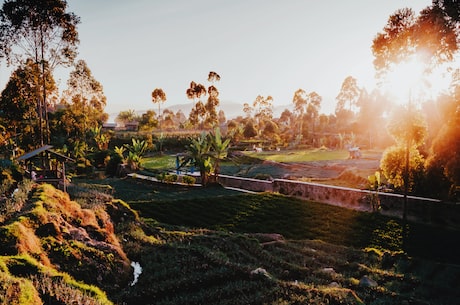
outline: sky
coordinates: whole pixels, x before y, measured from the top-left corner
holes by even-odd
[[[382,31],[390,15],[400,8],[409,7],[418,12],[430,4],[431,0],[284,0],[108,0],[68,0],[68,10],[81,18],[78,28],[80,42],[78,59],[85,60],[94,77],[102,84],[107,98],[106,112],[112,114],[127,110],[143,111],[158,108],[151,102],[151,92],[156,88],[162,88],[168,98],[161,108],[179,104],[191,103],[184,94],[192,81],[208,86],[207,76],[210,71],[215,71],[222,79],[214,85],[219,89],[221,103],[252,103],[258,95],[272,96],[275,105],[292,105],[293,94],[299,87],[308,93],[314,91],[323,97],[321,113],[333,113],[342,83],[347,76],[354,76],[360,85],[372,90],[374,82],[373,56],[371,50],[372,41],[376,34]],[[64,89],[71,69],[57,69],[54,77]],[[5,84],[9,75],[1,74],[0,81]]]

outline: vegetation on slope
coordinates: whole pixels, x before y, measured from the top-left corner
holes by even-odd
[[[90,209],[83,208],[77,203],[70,200],[67,194],[57,190],[50,185],[45,184],[31,188],[28,198],[15,211],[4,213],[0,226],[0,240],[1,246],[0,267],[1,277],[5,279],[1,288],[0,300],[9,304],[68,304],[74,301],[86,300],[87,304],[112,304],[97,286],[103,286],[106,292],[114,291],[128,284],[132,276],[128,260],[114,233],[113,225],[109,216],[103,208],[95,206]]]

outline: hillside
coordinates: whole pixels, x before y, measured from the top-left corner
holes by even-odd
[[[111,304],[104,292],[113,293],[128,284],[132,277],[130,263],[114,232],[112,221],[102,205],[84,208],[76,202],[69,199],[68,195],[49,185],[32,185],[27,191],[23,185],[12,201],[3,202],[0,235],[1,250],[0,255],[0,276],[3,280],[0,289],[1,305],[7,300],[9,304],[71,304],[72,299],[82,304]],[[5,210],[5,205],[14,205],[15,209]],[[102,286],[105,292],[98,288]]]
[[[224,205],[219,217],[234,215],[235,220],[225,219],[227,223],[236,223],[252,210],[260,214],[266,204],[268,214],[259,223],[260,231],[251,233],[233,232],[230,227],[218,229],[206,228],[204,220],[212,221],[213,215],[206,216],[206,206],[216,205],[223,198],[221,193],[213,197],[196,197],[188,203],[198,208],[190,215],[178,196],[172,201],[146,201],[153,187],[146,185],[134,185],[128,181],[114,179],[115,195],[122,193],[129,196],[121,186],[125,184],[126,189],[138,190],[139,197],[131,195],[130,201],[143,211],[141,216],[126,203],[112,197],[113,189],[107,185],[76,184],[69,188],[70,197],[49,185],[22,187],[15,200],[14,209],[3,209],[0,220],[0,241],[2,245],[0,256],[0,303],[17,304],[72,304],[73,299],[81,304],[456,304],[460,293],[456,289],[460,272],[459,266],[410,257],[400,252],[385,250],[379,247],[362,249],[311,239],[289,239],[268,228],[264,221],[273,222],[273,205],[282,197],[261,195],[242,196],[233,194],[228,201],[239,202],[234,208]],[[171,209],[172,214],[179,215],[182,208],[182,223],[196,223],[187,227],[169,224],[166,209]],[[132,261],[139,263],[142,269],[139,278],[134,282],[133,269],[129,266]],[[292,204],[287,197],[282,203],[286,206],[283,210],[289,214],[291,204],[295,206],[302,202],[295,200]],[[280,228],[290,219],[276,211]],[[334,226],[346,227],[339,216]],[[146,213],[152,205],[164,205],[151,210],[151,216]],[[162,214],[163,222],[158,222],[153,216]],[[186,191],[169,189],[170,193]],[[307,226],[296,230],[312,230]]]

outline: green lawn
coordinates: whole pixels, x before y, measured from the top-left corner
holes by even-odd
[[[175,157],[174,155],[162,154],[163,155],[159,155],[151,156],[143,158],[142,167],[143,167],[149,170],[156,171],[167,170],[171,170],[175,169],[176,165],[175,164]]]

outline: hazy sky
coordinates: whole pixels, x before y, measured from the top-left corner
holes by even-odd
[[[345,78],[350,75],[356,78],[361,86],[373,86],[373,71],[371,47],[373,37],[383,29],[390,15],[400,8],[411,7],[417,12],[430,4],[429,0],[274,0],[68,0],[68,10],[81,17],[81,23],[78,28],[80,40],[79,59],[84,59],[95,77],[103,86],[107,101],[106,112],[111,113],[132,109],[139,110],[156,109],[151,100],[151,92],[156,88],[163,88],[168,98],[163,107],[191,102],[186,97],[185,92],[192,80],[208,86],[207,77],[209,71],[216,71],[222,78],[216,85],[220,92],[221,103],[233,102],[252,103],[258,95],[272,96],[276,105],[290,105],[295,91],[300,88],[308,92],[315,91],[324,98],[321,112],[329,113],[334,110],[336,97]],[[56,72],[55,78],[65,85],[70,69]],[[4,83],[9,76],[1,75]]]

